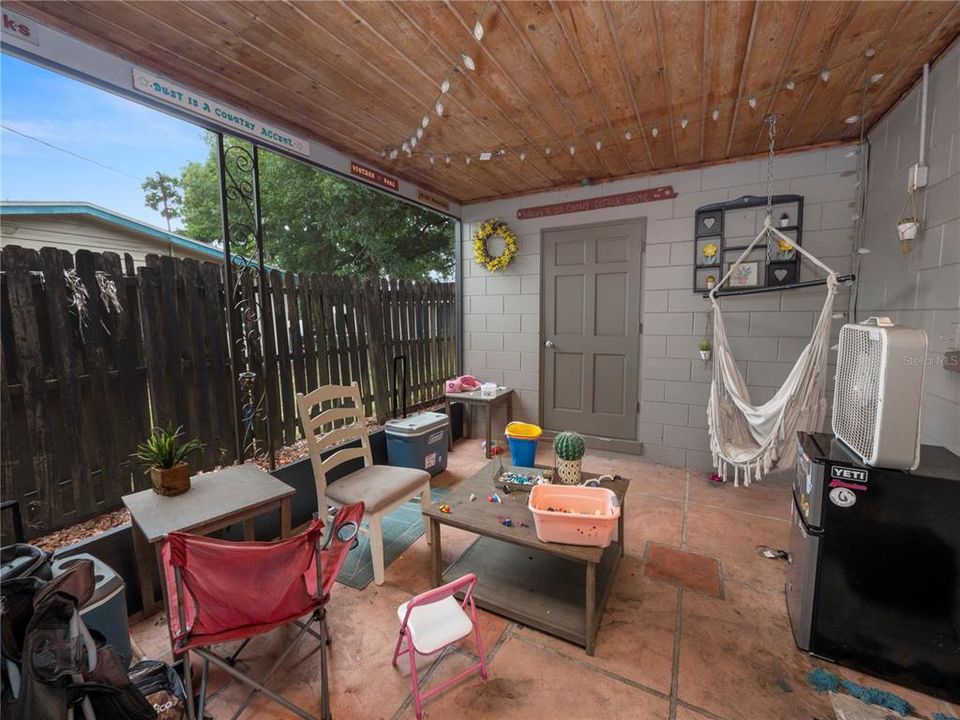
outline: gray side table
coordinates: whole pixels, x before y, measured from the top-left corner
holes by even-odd
[[[485,438],[486,442],[485,457],[490,458],[490,444],[492,440],[492,417],[493,411],[499,404],[506,404],[508,423],[513,415],[513,389],[505,387],[498,387],[496,393],[493,397],[481,397],[481,391],[477,390],[469,392],[455,393],[445,393],[446,411],[450,418],[450,402],[459,402],[469,406],[478,406],[484,408],[485,420]],[[469,424],[465,422],[464,437],[470,437]],[[452,451],[452,431],[450,441],[450,448]]]

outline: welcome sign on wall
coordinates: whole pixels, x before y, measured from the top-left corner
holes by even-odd
[[[264,123],[255,118],[177,85],[140,68],[133,68],[133,88],[139,92],[166,103],[178,106],[195,115],[202,117],[222,126],[232,127],[249,136],[255,136],[262,142],[305,156],[310,156],[310,146],[307,141]]]

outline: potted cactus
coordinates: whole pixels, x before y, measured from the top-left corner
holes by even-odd
[[[557,460],[557,473],[559,480],[562,484],[579,484],[581,480],[581,474],[582,458],[585,452],[585,443],[583,437],[577,433],[566,431],[558,434],[555,439],[554,444]]]

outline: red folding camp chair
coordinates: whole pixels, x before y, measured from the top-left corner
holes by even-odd
[[[252,689],[233,717],[238,716],[258,691],[307,720],[316,720],[314,716],[264,686],[306,632],[320,641],[322,719],[330,719],[326,657],[327,632],[326,605],[335,579],[355,539],[364,510],[363,502],[341,507],[325,543],[323,539],[323,522],[315,518],[300,535],[276,542],[231,542],[183,533],[171,533],[163,539],[162,555],[167,588],[168,622],[174,653],[184,657],[189,719],[194,720],[190,666],[191,652],[203,659],[198,716],[203,717],[208,669],[211,662]],[[234,667],[236,658],[250,639],[292,622],[301,628],[261,681],[255,680]],[[229,658],[213,652],[212,646],[236,640],[245,641]]]

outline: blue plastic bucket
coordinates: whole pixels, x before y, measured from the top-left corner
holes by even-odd
[[[504,430],[509,446],[512,464],[518,467],[534,467],[538,439],[543,430],[538,426],[528,423],[514,421],[509,423]]]
[[[538,440],[536,439],[526,439],[507,436],[512,465],[519,467],[534,467]]]

